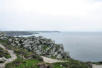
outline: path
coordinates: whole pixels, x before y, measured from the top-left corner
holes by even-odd
[[[92,68],[102,68],[102,65],[100,65],[92,64]]]
[[[43,56],[40,57],[42,57],[44,62],[48,63],[52,63],[61,62],[66,62],[68,61],[64,61],[55,59],[48,58]]]
[[[4,49],[5,50],[7,50],[11,57],[12,58],[7,59],[4,63],[0,63],[0,68],[5,68],[5,64],[13,62],[17,57],[13,50],[9,50],[5,48],[1,43],[0,46],[0,47]]]

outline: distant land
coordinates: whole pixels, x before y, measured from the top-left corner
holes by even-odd
[[[0,31],[0,32],[4,32],[6,35],[11,36],[16,36],[25,35],[29,35],[41,33],[48,33],[57,32],[61,32],[59,31]]]

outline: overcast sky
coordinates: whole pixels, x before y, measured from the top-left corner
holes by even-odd
[[[102,0],[0,0],[0,30],[50,30],[67,31],[102,31]]]

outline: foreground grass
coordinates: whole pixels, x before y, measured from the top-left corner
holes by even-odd
[[[10,54],[8,53],[9,52],[0,47],[0,57],[4,57],[8,59],[9,58],[11,58]]]
[[[92,68],[88,66],[88,64],[77,61],[77,60],[70,59],[68,60],[69,62],[56,63],[51,64],[53,65],[53,68]]]
[[[21,58],[19,58],[14,61],[14,62],[7,64],[5,68],[38,68],[37,64],[41,61],[34,59],[21,60],[23,59]]]

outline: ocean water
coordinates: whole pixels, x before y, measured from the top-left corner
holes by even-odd
[[[87,61],[91,61],[95,62],[102,61],[102,32],[53,32],[47,33],[49,32],[45,33],[47,32],[43,33],[40,33],[35,36],[43,36],[47,38],[51,38],[53,40],[57,43],[59,44],[63,44],[65,51],[70,53],[70,56],[74,59],[86,62]]]

